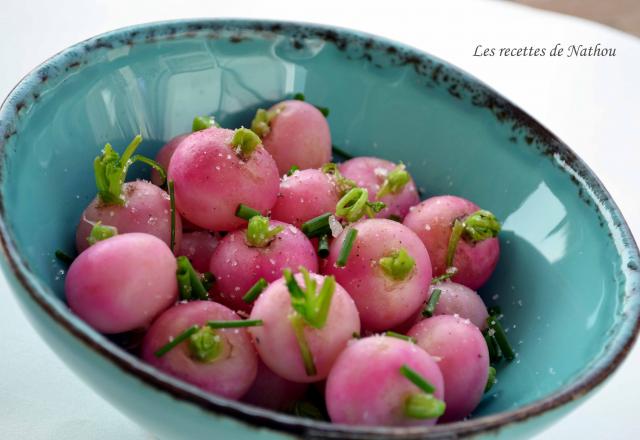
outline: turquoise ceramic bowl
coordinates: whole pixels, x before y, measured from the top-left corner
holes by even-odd
[[[598,179],[570,149],[528,115],[476,79],[445,62],[395,42],[355,32],[312,25],[240,20],[202,20],[140,25],[99,36],[69,48],[42,64],[20,82],[0,108],[0,237],[5,254],[4,267],[15,294],[31,322],[56,353],[87,382],[125,414],[162,438],[344,438],[361,439],[496,436],[509,439],[528,435],[564,415],[616,369],[634,342],[639,324],[639,252],[618,209]],[[406,163],[425,196],[448,193],[462,195],[493,211],[503,222],[501,263],[489,284],[480,291],[489,305],[500,304],[518,359],[499,368],[499,382],[479,407],[471,420],[427,429],[355,428],[294,418],[208,395],[147,365],[83,323],[64,304],[62,266],[53,258],[54,249],[72,250],[75,225],[83,208],[95,194],[91,161],[107,141],[124,147],[136,132],[146,139],[141,149],[151,156],[164,141],[188,129],[193,115],[213,112],[224,126],[248,125],[255,107],[267,105],[296,92],[304,92],[309,101],[331,108],[330,121],[334,143],[353,155],[375,155]]]

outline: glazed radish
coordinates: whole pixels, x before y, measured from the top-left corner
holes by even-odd
[[[339,191],[333,176],[317,169],[307,169],[294,172],[291,176],[285,174],[280,183],[280,188],[276,202],[271,211],[271,218],[277,220],[288,223],[300,228],[303,223],[322,214],[334,211],[340,196]]]
[[[382,201],[387,207],[378,213],[375,217],[402,220],[413,206],[421,202],[414,182],[403,164],[397,165],[389,161],[373,157],[357,157],[340,164],[340,170],[343,176],[354,181],[357,186],[368,190],[369,202]]]
[[[314,247],[306,236],[294,226],[275,221],[269,221],[266,217],[255,216],[250,219],[246,230],[239,230],[228,234],[220,242],[212,255],[208,270],[214,274],[217,280],[214,286],[214,299],[235,310],[251,311],[252,301],[242,299],[247,293],[262,278],[268,283],[282,277],[282,269],[303,266],[314,272],[318,271],[317,260]]]
[[[451,280],[475,290],[479,289],[488,279],[496,267],[500,250],[497,235],[500,230],[500,224],[492,213],[481,209],[469,200],[454,196],[438,196],[426,200],[414,207],[404,220],[404,224],[418,235],[429,252],[434,276],[443,275],[448,267],[454,267],[458,270]]]
[[[245,327],[249,325],[260,325],[260,323],[243,321],[232,311],[220,304],[206,301],[194,301],[187,303],[179,304],[166,311],[154,321],[144,338],[142,348],[142,358],[149,363],[170,374],[197,386],[204,390],[227,398],[238,399],[244,395],[252,385],[257,373],[258,359]]]
[[[326,404],[332,422],[354,425],[379,426],[422,426],[433,425],[444,410],[445,406],[442,401],[448,391],[438,366],[429,354],[411,342],[387,336],[371,336],[350,343],[337,360],[328,377],[326,388]]]
[[[455,316],[443,315],[423,320],[415,326],[408,332],[408,336],[413,337],[416,343],[435,358],[444,378],[446,411],[440,420],[450,422],[462,419],[471,413],[481,400],[488,380],[489,366],[489,354],[485,340],[479,329],[468,320]]]
[[[317,108],[310,104],[299,100],[287,100],[272,106],[269,110],[259,109],[250,128],[262,138],[264,146],[271,154],[276,162],[281,175],[290,170],[292,166],[296,166],[300,169],[318,168],[331,160],[331,136],[329,127],[325,117]]]
[[[417,312],[426,299],[431,278],[431,266],[428,253],[419,238],[409,229],[397,222],[384,219],[367,219],[359,222],[348,228],[332,242],[328,259],[324,268],[324,272],[335,276],[337,281],[346,289],[353,298],[358,308],[363,329],[371,331],[385,330],[401,323]],[[352,230],[357,230],[348,258],[343,262],[341,257]]]
[[[169,168],[169,179],[175,182],[176,205],[180,213],[191,222],[205,229],[217,231],[232,231],[243,225],[246,221],[234,215],[239,204],[246,204],[265,214],[275,203],[280,181],[276,165],[269,153],[263,148],[258,137],[249,130],[242,128],[235,131],[213,127],[192,134],[182,141],[172,157]]]
[[[307,383],[292,382],[281,377],[272,371],[261,361],[259,361],[256,379],[251,387],[242,400],[246,403],[278,411],[284,411],[292,408],[294,403],[303,397],[308,387]]]
[[[289,271],[285,271],[285,276],[273,282],[257,299],[251,313],[251,319],[261,319],[265,325],[249,329],[262,361],[277,374],[291,381],[307,383],[315,382],[326,378],[335,360],[353,334],[360,332],[360,322],[355,304],[347,292],[331,278],[305,272],[292,276]]]
[[[163,167],[164,170],[168,170],[171,158],[179,144],[191,133],[184,133],[173,138],[166,143],[158,152],[155,159],[158,164]],[[194,119],[192,126],[192,132],[203,130],[217,125],[214,118],[209,116],[199,116]],[[151,182],[161,187],[165,182],[165,178],[155,169],[151,169]]]
[[[120,333],[146,327],[157,315],[177,300],[178,288],[176,278],[176,261],[172,253],[163,241],[152,235],[140,233],[129,233],[112,237],[98,242],[80,254],[71,265],[65,279],[65,293],[68,304],[74,312],[95,329],[103,333]]]
[[[191,232],[186,232],[182,234],[181,244],[177,255],[181,256],[185,256],[189,259],[196,270],[202,273],[209,271],[211,257],[219,242],[219,238],[215,234],[205,231],[195,231]]]
[[[98,196],[92,201],[82,214],[81,220],[76,229],[76,247],[79,253],[89,247],[88,237],[94,224],[100,222],[105,225],[109,225],[115,227],[119,233],[141,232],[153,235],[161,239],[169,247],[171,242],[171,228],[170,199],[168,193],[149,182],[140,180],[133,182],[128,182],[123,185],[123,195],[126,201],[124,205],[112,204],[114,205],[104,204]],[[180,216],[176,214],[175,222],[176,222],[175,236],[176,250],[180,245],[182,238],[182,224]]]

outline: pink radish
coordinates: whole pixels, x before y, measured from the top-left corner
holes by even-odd
[[[112,237],[98,242],[80,254],[71,265],[65,279],[65,291],[67,302],[73,311],[96,330],[105,333],[120,333],[146,327],[160,313],[176,301],[178,294],[178,288],[176,278],[176,262],[172,253],[163,241],[149,234],[137,233],[129,233]]]
[[[186,256],[190,261],[193,266],[198,272],[203,273],[209,271],[209,267],[212,255],[220,240],[215,234],[205,231],[183,232],[180,247],[177,256]]]
[[[479,289],[489,278],[496,266],[500,253],[499,242],[496,237],[500,229],[500,224],[492,213],[481,209],[468,200],[454,196],[440,196],[427,199],[412,209],[405,219],[403,223],[418,235],[429,252],[434,276],[441,276],[451,265],[458,270],[451,280],[475,290]]]
[[[256,376],[258,359],[246,329],[240,328],[246,324],[259,324],[242,321],[234,312],[219,304],[207,301],[194,301],[187,303],[179,304],[164,312],[153,324],[145,336],[142,348],[142,358],[149,363],[172,375],[199,387],[208,392],[232,399],[239,399],[249,390]],[[211,322],[219,324],[214,326]]]
[[[424,426],[433,425],[444,410],[442,400],[446,395],[447,389],[440,371],[436,363],[429,354],[413,343],[386,336],[371,336],[350,343],[338,358],[328,377],[326,388],[326,398],[327,408],[332,422],[344,424],[374,426]],[[426,381],[426,390],[418,386],[410,379]]]
[[[265,147],[273,157],[276,162],[281,175],[286,173],[292,166],[296,166],[300,169],[318,168],[331,160],[331,136],[329,127],[325,117],[316,107],[303,101],[295,100],[287,100],[274,105],[269,110],[259,109],[252,123],[251,129],[262,138]]]
[[[284,411],[290,409],[295,402],[302,398],[309,384],[294,382],[290,381],[281,377],[269,369],[263,362],[259,361],[258,365],[257,376],[252,386],[242,399],[245,402],[261,407],[278,411]]]
[[[265,214],[275,204],[279,183],[278,171],[275,163],[269,154],[262,146],[258,137],[249,130],[242,128],[235,131],[213,127],[192,134],[182,141],[172,157],[169,168],[169,179],[175,182],[176,205],[180,213],[191,222],[205,229],[217,231],[232,231],[245,224],[245,220],[235,216],[236,209],[241,204],[246,204]]]

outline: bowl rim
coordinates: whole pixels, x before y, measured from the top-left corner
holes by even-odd
[[[439,67],[460,76],[465,84],[483,92],[494,101],[490,105],[505,113],[508,118],[518,121],[549,150],[545,154],[559,155],[565,162],[566,170],[580,189],[585,190],[603,217],[624,267],[626,261],[624,296],[619,305],[631,311],[608,342],[613,348],[597,355],[588,371],[583,372],[559,391],[516,409],[453,423],[428,427],[368,427],[341,425],[304,419],[271,411],[206,393],[149,365],[118,347],[82,322],[34,275],[18,251],[7,223],[4,205],[4,186],[0,180],[0,242],[5,257],[3,264],[35,303],[49,316],[89,349],[147,385],[174,398],[196,405],[211,415],[222,414],[253,428],[269,428],[276,431],[306,437],[382,439],[387,438],[445,438],[488,433],[549,412],[582,397],[599,385],[617,369],[628,354],[636,339],[640,328],[639,264],[640,254],[632,234],[618,207],[596,175],[571,149],[545,127],[493,89],[462,69],[416,48],[382,37],[359,31],[328,25],[289,21],[234,18],[203,19],[199,18],[153,22],[133,25],[100,34],[70,46],[47,59],[22,78],[0,105],[0,163],[2,163],[6,145],[16,131],[15,125],[32,89],[43,80],[42,74],[50,68],[64,66],[73,55],[93,49],[111,49],[110,41],[122,40],[124,36],[147,35],[138,43],[152,43],[157,31],[183,28],[176,38],[185,38],[194,33],[209,29],[246,31],[257,37],[262,31],[287,36],[290,32],[307,31],[336,45],[351,39],[372,42],[388,51],[402,52],[420,61],[436,62]]]

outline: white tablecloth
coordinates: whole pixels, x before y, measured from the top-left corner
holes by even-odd
[[[636,236],[640,238],[640,204],[636,189],[639,183],[640,151],[640,40],[595,23],[527,8],[500,1],[384,2],[354,2],[326,0],[319,2],[283,1],[248,1],[214,2],[209,0],[171,1],[62,0],[48,1],[2,0],[0,7],[0,96],[5,96],[20,78],[44,59],[69,45],[99,33],[135,23],[190,17],[247,17],[284,19],[332,24],[378,34],[415,46],[456,64],[488,83],[537,118],[579,153],[601,178],[621,208]],[[25,319],[0,275],[0,439],[147,439],[152,438],[105,402],[75,376],[38,337]],[[636,411],[640,404],[640,346],[637,346],[619,371],[607,385],[577,410],[539,436],[546,439],[627,439],[640,437],[640,420]],[[598,43],[617,50],[614,58],[518,57],[473,57],[475,47],[553,47],[556,43],[592,45]]]

